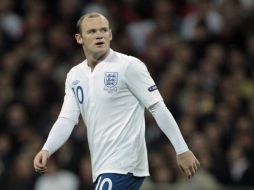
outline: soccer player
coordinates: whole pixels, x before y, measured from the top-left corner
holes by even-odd
[[[176,152],[176,157],[178,165],[188,178],[194,175],[200,165],[198,161],[185,142],[174,118],[166,107],[160,94],[144,63],[134,57],[125,55],[115,51],[110,48],[110,42],[112,39],[112,32],[109,26],[109,22],[103,15],[94,12],[83,15],[77,22],[77,32],[75,36],[77,43],[82,46],[86,59],[81,63],[71,69],[67,75],[65,86],[65,96],[61,111],[49,134],[48,138],[42,149],[34,158],[34,167],[36,172],[45,172],[48,158],[66,142],[78,120],[80,113],[87,127],[88,142],[91,155],[92,171],[93,181],[95,185],[95,190],[139,190],[145,177],[149,175],[148,166],[147,150],[145,140],[145,128],[144,109],[147,108],[152,114],[158,125],[168,138],[172,144]]]

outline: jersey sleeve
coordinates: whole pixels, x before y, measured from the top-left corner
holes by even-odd
[[[64,100],[59,117],[67,118],[73,120],[75,123],[76,124],[78,123],[80,112],[79,105],[72,89],[70,82],[69,83],[70,78],[70,74],[68,74],[66,79],[65,86],[65,93]]]
[[[164,103],[164,102],[161,101],[149,107],[149,109],[148,109],[155,119],[157,123],[160,128],[168,138],[172,144],[177,154],[180,154],[185,152],[189,150],[187,145],[183,137],[179,128],[179,127],[170,111],[169,111]]]
[[[159,92],[155,83],[145,65],[145,64],[137,59],[135,59],[135,60],[129,63],[126,69],[125,77],[127,85],[131,92],[135,95],[138,100],[142,102],[143,105],[147,108],[156,103],[162,100],[161,94]]]

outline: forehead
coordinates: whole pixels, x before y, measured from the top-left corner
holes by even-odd
[[[94,29],[104,27],[109,27],[109,23],[108,22],[104,17],[100,16],[96,17],[90,17],[84,18],[81,24],[81,27],[85,29],[84,30]]]

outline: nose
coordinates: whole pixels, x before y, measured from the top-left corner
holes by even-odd
[[[103,37],[103,36],[102,32],[98,31],[96,33],[96,39],[102,39]]]
[[[96,39],[101,40],[99,39],[103,39],[104,38],[100,35],[98,35],[97,34]]]

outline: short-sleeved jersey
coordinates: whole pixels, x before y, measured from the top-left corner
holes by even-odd
[[[86,60],[71,69],[67,76],[65,87],[65,96],[63,106],[59,117],[63,117],[71,119],[78,122],[80,112],[87,127],[88,142],[91,155],[93,181],[102,173],[116,173],[123,174],[132,173],[136,176],[149,176],[148,168],[147,151],[145,140],[145,128],[144,109],[162,100],[162,98],[156,87],[154,82],[149,73],[144,63],[134,57],[125,55],[114,51],[111,49],[106,58],[95,67],[92,72]]]

